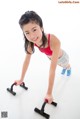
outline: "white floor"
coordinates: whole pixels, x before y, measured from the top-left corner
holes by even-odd
[[[19,2],[18,0],[16,5],[15,2],[9,1],[9,5],[10,9],[8,9],[7,2],[4,5],[4,1],[1,5],[7,7],[6,12],[5,11],[4,9],[2,13],[2,9],[0,6],[1,19],[2,17],[0,24],[0,73],[0,119],[2,119],[2,113],[5,119],[44,119],[43,117],[33,111],[35,107],[41,108],[45,94],[46,94],[48,82],[48,75],[50,63],[49,59],[43,54],[42,54],[36,49],[35,53],[33,54],[29,68],[24,80],[25,83],[28,88],[28,90],[27,91],[18,86],[14,86],[14,91],[16,92],[16,96],[11,95],[6,89],[10,87],[15,80],[19,79],[24,58],[25,55],[23,45],[23,40],[22,33],[18,25],[17,21],[19,17],[19,16],[26,8],[26,4],[22,0],[20,5]],[[72,74],[70,77],[64,76],[61,75],[61,72],[62,68],[58,66],[57,65],[55,80],[53,91],[53,93],[54,101],[58,103],[57,107],[47,104],[45,108],[45,112],[49,114],[50,114],[50,119],[80,119],[80,16],[80,6],[78,5],[70,5],[72,4],[64,5],[59,5],[58,3],[58,9],[55,0],[53,8],[53,0],[51,4],[49,1],[46,4],[44,12],[41,13],[41,7],[38,7],[39,3],[36,1],[36,6],[32,5],[32,9],[38,10],[42,15],[45,22],[46,27],[48,32],[51,32],[49,30],[60,38],[62,46],[63,49],[69,54],[70,58],[70,62],[72,69]],[[50,16],[49,18],[53,16],[53,20],[54,22],[47,21],[52,19],[47,19],[45,21],[46,14],[49,14]],[[49,8],[48,13],[47,13],[46,13],[49,3],[52,5],[51,10]],[[32,3],[27,3],[28,9],[31,4]],[[5,22],[5,15],[6,14],[7,14],[6,23]],[[7,117],[4,115],[7,111]],[[42,8],[44,8],[44,5],[42,5]],[[19,14],[20,10],[22,10],[21,13],[20,12]],[[51,30],[51,28],[52,24],[53,26]],[[41,3],[44,1],[40,2]],[[22,8],[23,5],[23,10]]]

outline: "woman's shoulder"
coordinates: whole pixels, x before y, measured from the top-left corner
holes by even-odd
[[[52,34],[50,34],[50,45],[51,49],[55,46],[59,44],[60,44],[60,40],[58,39],[56,35]]]
[[[53,42],[60,42],[59,38],[55,35],[54,34],[50,34],[50,41]]]
[[[55,35],[51,33],[47,33],[46,36],[50,43],[51,44],[55,44],[56,42],[60,42],[59,38]]]
[[[50,39],[54,39],[57,38],[54,34],[48,33],[46,35],[47,38],[50,37]]]

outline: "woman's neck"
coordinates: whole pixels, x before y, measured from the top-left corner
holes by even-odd
[[[42,40],[42,38],[39,43],[36,43],[37,46],[41,48],[44,48],[44,47],[42,44],[43,43]],[[46,48],[47,46],[48,48],[48,34],[45,34],[47,39],[47,41],[45,47]]]

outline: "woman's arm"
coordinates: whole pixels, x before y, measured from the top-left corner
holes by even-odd
[[[30,54],[26,54],[25,59],[23,64],[21,76],[20,80],[23,81],[24,78],[27,70],[30,62],[31,56]]]
[[[23,63],[22,70],[20,78],[21,79],[14,81],[18,84],[16,85],[20,85],[23,81],[27,70],[30,62],[31,56],[31,54],[26,54],[25,58]],[[31,52],[31,48],[29,48],[28,51]]]
[[[57,64],[58,56],[59,58],[60,46],[60,42],[56,36],[52,35],[51,34],[50,41],[50,47],[53,52],[52,54],[50,67],[49,74],[49,80],[47,92],[46,98],[47,98],[49,103],[51,103],[53,98],[52,99],[52,94],[54,82],[55,74]]]

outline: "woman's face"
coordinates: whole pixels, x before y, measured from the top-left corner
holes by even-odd
[[[42,34],[43,28],[42,28],[37,24],[34,22],[29,22],[29,23],[24,25],[22,29],[23,29],[23,32],[27,39],[31,42],[36,43],[34,44],[38,44],[42,43]]]

